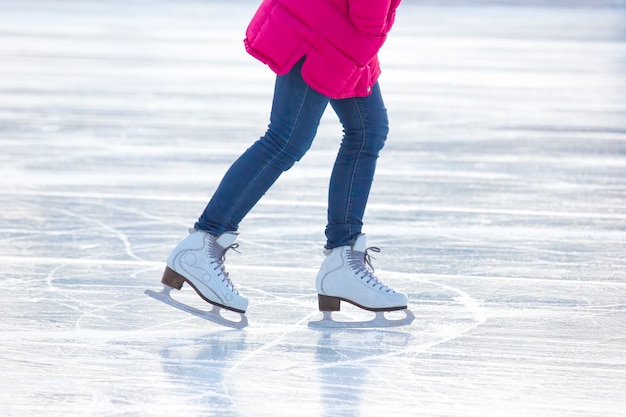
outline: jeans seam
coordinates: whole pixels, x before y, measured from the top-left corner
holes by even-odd
[[[241,192],[236,201],[233,202],[232,207],[227,213],[226,217],[229,219],[229,223],[232,223],[232,219],[237,211],[240,207],[242,201],[244,200],[244,196],[248,194],[250,190],[254,188],[262,174],[266,171],[267,167],[271,165],[279,156],[285,154],[285,149],[291,142],[296,126],[300,119],[305,100],[308,96],[310,87],[307,87],[299,104],[299,107],[293,123],[291,123],[291,129],[287,137],[287,139],[270,160],[266,162],[254,178],[250,181],[245,189]]]
[[[348,194],[348,199],[345,213],[344,222],[347,225],[349,234],[352,235],[352,225],[348,223],[349,218],[349,214],[351,213],[354,198],[353,194],[355,178],[357,172],[359,167],[359,163],[364,149],[367,142],[367,130],[363,118],[363,116],[358,100],[354,99],[353,100],[355,106],[361,122],[362,132],[362,139],[360,148],[356,156],[355,164],[352,173],[350,181],[350,188]]]

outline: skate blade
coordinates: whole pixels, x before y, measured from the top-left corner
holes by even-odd
[[[161,291],[145,290],[145,294],[162,302],[178,309],[196,316],[223,326],[238,329],[242,329],[249,325],[246,315],[242,313],[236,313],[240,315],[240,321],[235,321],[227,319],[219,313],[224,309],[216,305],[212,305],[212,310],[208,311],[201,310],[180,302],[172,298],[170,292],[173,289],[165,284]]]
[[[319,329],[349,329],[372,328],[381,328],[407,326],[413,322],[415,318],[414,314],[408,309],[400,310],[405,314],[405,318],[395,319],[387,319],[382,311],[376,312],[376,316],[374,319],[367,321],[348,321],[344,322],[340,321],[335,321],[332,317],[332,312],[328,311],[323,311],[323,319],[316,321],[312,321],[308,323],[308,327]]]

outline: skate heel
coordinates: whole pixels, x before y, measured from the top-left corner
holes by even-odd
[[[324,312],[325,311],[340,311],[340,298],[318,294],[318,300],[319,310]]]
[[[184,277],[170,268],[166,267],[162,278],[161,283],[177,290],[181,289],[185,281]]]

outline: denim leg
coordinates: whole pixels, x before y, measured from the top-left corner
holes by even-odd
[[[207,206],[195,225],[196,229],[205,230],[214,235],[218,235],[226,231],[237,231],[240,222],[254,206],[283,172],[292,167],[309,149],[314,138],[321,118],[329,99],[313,90],[301,79],[301,61],[286,75],[277,77],[275,87],[270,122],[267,132],[238,158],[228,170]]]
[[[369,96],[329,101],[344,127],[344,136],[335,162],[330,181],[328,201],[328,224],[326,228],[327,249],[351,244],[353,239],[361,232],[364,213],[374,176],[379,151],[383,148],[389,130],[387,114],[378,83],[376,83]]]

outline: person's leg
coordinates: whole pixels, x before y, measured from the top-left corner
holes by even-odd
[[[203,213],[196,223],[193,232],[174,248],[167,260],[167,266],[161,283],[179,290],[185,282],[192,286],[201,297],[212,304],[241,313],[246,311],[249,302],[236,289],[224,267],[224,256],[227,250],[234,247],[239,223],[265,193],[280,175],[302,157],[309,148],[314,137],[320,120],[329,99],[308,87],[301,78],[301,62],[287,75],[277,77],[269,128],[265,135],[255,143],[230,167]]]
[[[373,179],[379,152],[383,147],[389,131],[387,113],[378,83],[376,83],[370,96],[336,100],[331,100],[331,104],[338,116],[344,128],[344,136],[334,166],[329,186],[328,207],[328,223],[326,229],[327,249],[351,244],[361,232],[363,217]]]
[[[272,185],[283,172],[287,170],[307,152],[314,138],[321,118],[329,99],[309,87],[301,77],[301,61],[286,75],[277,77],[269,127],[266,133],[235,161],[225,175],[216,191],[195,226],[196,229],[207,231],[215,236],[227,231],[237,231],[240,222]]]
[[[344,136],[338,153],[330,180],[329,193],[326,257],[317,276],[316,283],[320,311],[339,311],[341,301],[347,301],[362,308],[375,311],[388,311],[405,309],[408,301],[406,294],[398,292],[386,285],[373,274],[369,259],[368,250],[378,251],[378,248],[367,248],[365,235],[361,233],[362,220],[373,179],[379,152],[383,147],[389,130],[387,115],[378,84],[375,84],[370,95],[366,97],[330,101],[344,128]]]

